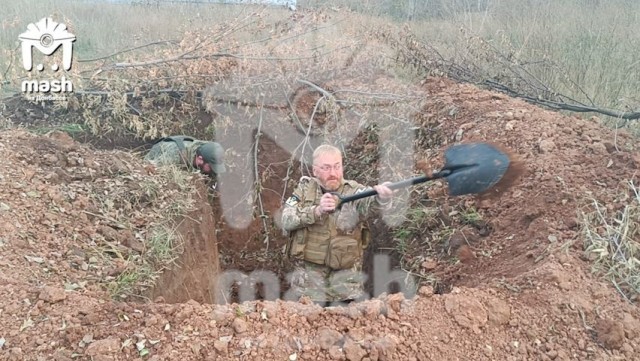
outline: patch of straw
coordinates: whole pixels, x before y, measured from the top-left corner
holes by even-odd
[[[582,216],[582,228],[585,241],[585,251],[587,258],[593,262],[593,270],[609,279],[617,290],[629,301],[637,299],[640,289],[640,191],[633,182],[629,181],[630,192],[628,202],[622,209],[612,212],[595,200],[592,201],[592,210]]]

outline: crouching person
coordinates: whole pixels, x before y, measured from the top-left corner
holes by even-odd
[[[222,146],[216,142],[199,140],[186,136],[179,135],[163,138],[157,141],[150,150],[144,159],[155,166],[159,166],[174,165],[183,167],[190,171],[198,170],[202,173],[212,177],[223,173],[227,170],[224,164],[224,150]]]

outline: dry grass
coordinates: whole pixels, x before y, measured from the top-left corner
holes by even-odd
[[[401,2],[379,1],[330,0],[322,1],[308,0],[309,5],[333,8],[349,8],[360,13],[367,14],[405,25],[423,41],[430,44],[446,58],[451,60],[474,59],[479,67],[489,71],[496,67],[496,63],[482,57],[487,46],[500,53],[511,62],[520,64],[537,79],[558,91],[588,104],[593,102],[607,108],[618,109],[640,109],[640,99],[637,95],[640,85],[640,72],[634,71],[639,63],[636,55],[640,49],[640,33],[636,32],[637,15],[640,11],[640,3],[632,0],[604,0],[529,1],[511,0]]]
[[[550,88],[586,104],[594,103],[605,108],[628,110],[640,108],[640,72],[633,71],[638,63],[635,56],[640,48],[640,35],[634,30],[640,3],[628,0],[597,1],[591,0],[576,0],[557,2],[523,2],[515,0],[470,2],[429,1],[429,6],[416,2],[362,1],[299,1],[299,8],[325,9],[300,16],[281,8],[211,4],[164,3],[159,6],[133,6],[129,4],[53,1],[34,6],[25,0],[18,0],[6,5],[0,18],[0,82],[3,92],[15,92],[25,74],[19,65],[18,36],[29,23],[49,15],[66,24],[78,38],[75,45],[76,57],[71,76],[77,89],[104,91],[100,96],[84,96],[80,101],[62,104],[70,110],[82,110],[83,123],[95,134],[114,136],[126,131],[147,139],[178,131],[191,131],[197,120],[199,104],[196,93],[232,74],[249,79],[259,74],[280,74],[285,94],[293,92],[287,74],[300,74],[311,63],[317,71],[335,69],[349,56],[376,55],[376,62],[394,70],[396,76],[413,80],[426,74],[393,63],[394,54],[379,54],[365,34],[371,30],[399,33],[398,26],[404,26],[448,59],[471,62],[484,77],[510,77],[508,71],[494,58],[498,53],[508,64],[516,64]],[[126,62],[144,62],[179,57],[184,55],[196,57],[148,66],[114,69],[115,64]],[[179,99],[155,91],[168,88],[177,89],[186,94]],[[242,94],[245,89],[239,86],[235,89],[223,88],[230,94]],[[213,137],[216,130],[206,129],[207,137]],[[124,97],[124,92],[132,92],[135,99]],[[282,98],[282,94],[272,94],[271,99]],[[176,119],[184,126],[177,130]],[[211,54],[233,55],[219,57]],[[242,100],[256,101],[255,97]]]
[[[579,0],[555,2],[524,2],[514,1],[489,2],[489,6],[482,12],[456,12],[441,21],[430,20],[413,22],[410,27],[422,40],[431,44],[447,59],[473,64],[488,77],[504,82],[516,74],[505,71],[503,63],[518,68],[530,75],[531,81],[547,85],[552,90],[584,104],[623,111],[640,110],[640,99],[637,95],[640,88],[640,73],[634,70],[638,64],[636,55],[640,49],[640,34],[634,30],[640,3],[626,0],[602,1]],[[609,123],[617,123],[617,119],[602,117]],[[633,120],[626,125],[635,125]]]
[[[582,228],[585,239],[585,251],[587,258],[593,261],[593,269],[610,280],[619,292],[628,300],[635,301],[640,293],[640,189],[633,182],[629,182],[628,202],[621,210],[613,211],[593,200],[591,212],[583,214]]]

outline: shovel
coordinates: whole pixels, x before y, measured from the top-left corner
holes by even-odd
[[[510,182],[518,174],[512,174],[505,177],[512,169],[517,173],[519,166],[515,167],[508,155],[491,144],[485,143],[468,143],[451,146],[444,151],[445,163],[443,168],[429,175],[419,176],[390,184],[388,187],[393,190],[442,178],[447,179],[449,194],[453,196],[482,193],[497,185],[503,178],[509,178]],[[343,204],[371,196],[376,195],[377,191],[372,189],[345,197],[337,195],[340,201],[337,208],[340,208]]]

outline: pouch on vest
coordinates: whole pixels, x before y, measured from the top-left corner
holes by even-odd
[[[371,239],[371,234],[369,228],[365,226],[364,225],[361,231],[361,245],[362,249],[366,249],[370,243]]]
[[[337,236],[330,240],[325,260],[325,265],[335,270],[348,269],[353,267],[361,252],[359,242],[354,238],[343,236]]]
[[[288,257],[296,259],[304,259],[305,244],[306,234],[307,233],[306,229],[300,229],[295,231],[294,231],[290,237],[287,247],[287,251],[286,253]]]

